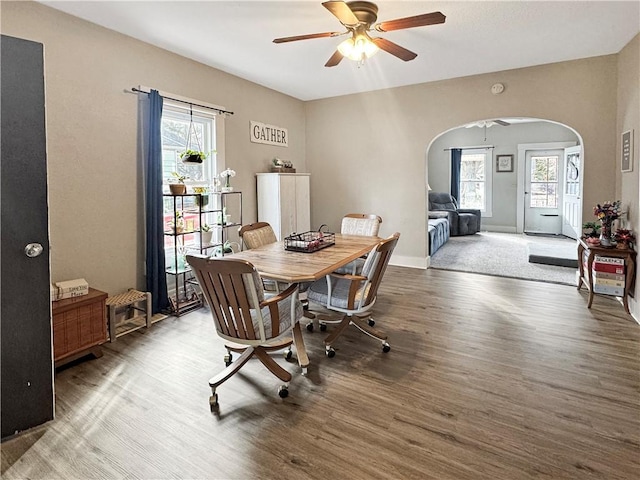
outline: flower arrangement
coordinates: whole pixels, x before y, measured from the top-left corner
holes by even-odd
[[[620,202],[619,200],[614,202],[607,201],[601,205],[599,203],[593,210],[595,216],[602,222],[611,222],[616,219],[620,217],[621,211]]]
[[[236,176],[236,172],[233,170],[229,168],[228,168],[220,173],[220,177],[225,178],[225,187],[229,188],[230,186],[230,178]]]

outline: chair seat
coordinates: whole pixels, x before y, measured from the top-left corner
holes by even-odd
[[[348,304],[349,292],[352,282],[351,280],[332,277],[332,299],[330,306],[342,309],[348,309]],[[307,299],[326,306],[328,297],[328,287],[327,280],[323,278],[313,283],[307,292]],[[365,298],[371,285],[369,282],[363,296],[362,287],[357,290],[356,299]]]
[[[287,331],[291,326],[291,298],[285,298],[277,303],[280,322],[280,332]],[[263,307],[261,310],[264,323],[265,335],[267,339],[275,337],[272,333],[272,323],[270,311],[268,307]],[[303,315],[303,310],[301,302],[296,300],[295,302],[294,319],[300,319]],[[256,332],[259,330],[260,321],[254,308],[251,312],[253,326]],[[266,299],[275,296],[275,294],[264,293]]]

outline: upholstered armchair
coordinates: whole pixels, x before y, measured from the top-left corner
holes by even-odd
[[[445,217],[449,220],[450,236],[456,236],[474,234],[480,231],[481,225],[481,214],[480,210],[472,209],[462,209],[458,208],[457,202],[449,193],[429,192],[429,214],[430,218],[441,218]]]

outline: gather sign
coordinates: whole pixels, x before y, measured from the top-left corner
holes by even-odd
[[[287,129],[272,125],[264,124],[259,122],[251,121],[250,124],[250,134],[251,142],[265,144],[288,147],[288,133]]]

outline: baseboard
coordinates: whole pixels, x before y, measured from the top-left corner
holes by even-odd
[[[517,233],[516,228],[515,226],[511,226],[489,225],[483,225],[482,227],[482,231],[490,232],[503,233]]]
[[[407,267],[412,268],[424,269],[428,268],[427,265],[427,258],[421,257],[415,257],[405,256],[393,254],[389,262],[390,265],[397,266]]]

